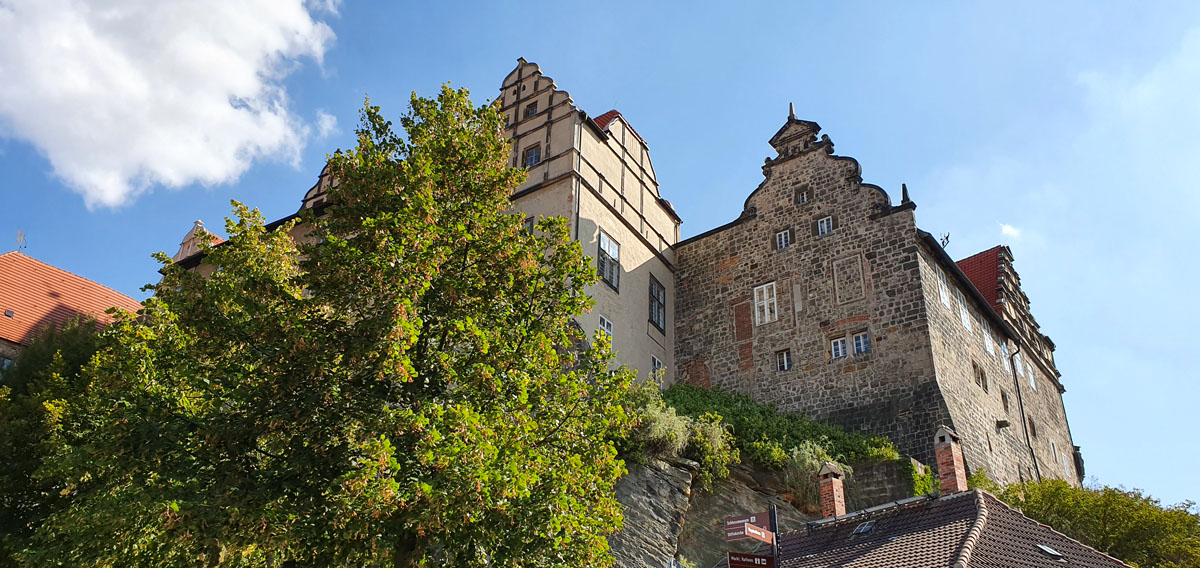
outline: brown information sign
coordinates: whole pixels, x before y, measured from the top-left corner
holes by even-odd
[[[728,552],[728,564],[729,568],[775,568],[774,558],[770,556]]]
[[[749,538],[746,534],[744,529],[744,525],[749,524],[764,529],[769,528],[769,512],[762,512],[749,515],[745,515],[726,517],[724,520],[725,540],[737,540]]]
[[[744,532],[745,536],[768,544],[772,544],[774,540],[774,533],[767,530],[748,523],[744,524]]]

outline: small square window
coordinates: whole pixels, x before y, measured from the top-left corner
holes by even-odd
[[[777,232],[775,236],[775,242],[777,250],[785,249],[791,246],[791,230],[789,229],[783,231]]]
[[[831,357],[834,359],[842,358],[847,356],[847,341],[845,338],[831,339]]]
[[[818,221],[818,235],[825,235],[831,233],[833,229],[833,218],[830,216],[826,216],[828,217],[823,218]]]
[[[540,163],[541,159],[540,152],[540,144],[529,148],[525,150],[522,161],[525,167],[533,167]]]
[[[538,105],[536,101],[527,105],[524,110],[524,118],[528,118],[538,113]]]
[[[777,371],[786,371],[792,369],[792,358],[790,348],[782,351],[777,352],[776,355]]]
[[[6,309],[5,311],[4,309],[4,316],[11,319],[15,317],[15,315],[14,311],[10,309]]]
[[[854,354],[864,354],[870,352],[870,341],[868,333],[865,332],[854,335],[853,338]]]
[[[809,202],[811,196],[809,191],[805,190],[801,190],[796,192],[796,203],[801,205],[806,204]]]
[[[771,282],[754,288],[755,313],[756,325],[761,325],[776,321],[778,317],[777,309],[775,283]]]
[[[0,372],[4,371],[10,368],[13,364],[13,360],[5,357],[0,357]]]
[[[602,314],[599,314],[599,325],[598,329],[608,334],[610,338],[613,336],[613,325],[612,321]]]

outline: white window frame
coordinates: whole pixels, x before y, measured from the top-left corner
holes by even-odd
[[[800,191],[797,195],[797,204],[803,205],[808,203],[810,199],[809,191]]]
[[[776,352],[776,367],[777,371],[786,371],[792,369],[793,365],[792,355],[790,349],[786,349],[781,351]]]
[[[1009,352],[1008,347],[1006,341],[1000,343],[1003,363],[1007,372],[1011,373],[1012,369],[1010,365],[1009,356]]]
[[[765,284],[758,286],[753,289],[755,306],[755,317],[756,325],[762,325],[776,321],[778,317],[777,300],[775,282],[770,282]]]
[[[845,337],[832,339],[830,341],[830,349],[831,359],[840,359],[848,356],[847,349],[847,341]]]
[[[964,294],[958,288],[954,288],[954,294],[957,301],[958,300],[960,320],[964,328],[968,333],[972,332],[971,317],[968,304]]]
[[[1025,359],[1025,368],[1029,381],[1030,386],[1036,393],[1037,389],[1036,378],[1033,370],[1033,366],[1030,362],[1028,356]]]
[[[614,330],[613,322],[603,314],[599,314],[598,327],[598,331],[604,331],[611,339],[614,335],[613,328]]]
[[[949,285],[945,272],[939,267],[935,267],[936,273],[938,278],[939,292],[940,297],[943,304],[946,308],[951,309],[952,307]]]
[[[823,236],[831,233],[834,225],[832,216],[827,216],[818,220],[817,231],[819,236]]]
[[[660,359],[655,355],[652,354],[651,357],[651,372],[657,382],[661,383],[661,378],[659,375],[659,371],[663,370],[665,367],[661,359]]]
[[[597,273],[600,278],[615,290],[619,292],[621,270],[620,261],[620,244],[604,231],[600,229],[598,238]]]
[[[862,332],[854,335],[852,341],[853,343],[854,355],[868,354],[871,350],[869,332]]]
[[[777,232],[775,236],[776,248],[778,250],[789,248],[791,244],[791,229],[787,229],[782,231]]]

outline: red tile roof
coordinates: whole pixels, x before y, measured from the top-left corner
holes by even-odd
[[[984,491],[975,490],[936,498],[925,498],[855,513],[843,519],[815,524],[805,529],[783,533],[780,538],[781,568],[812,568],[836,566],[843,568],[921,568],[935,566],[951,566],[967,568],[995,568],[1019,566],[1026,568],[1058,568],[1064,565],[1085,568],[1129,568],[1125,564],[1030,519]],[[869,530],[854,535],[856,529],[868,521],[874,521]],[[1061,556],[1065,563],[1037,546],[1047,547]]]
[[[997,314],[1001,314],[1000,297],[1000,254],[1003,249],[1003,245],[999,245],[958,261],[956,263]]]
[[[142,307],[138,301],[95,282],[42,262],[16,251],[0,254],[0,339],[24,345],[48,326],[60,326],[78,315],[88,315],[106,323],[112,320],[103,312],[111,306],[134,312]],[[6,316],[11,310],[13,317]]]
[[[645,140],[641,137],[625,117],[618,111],[614,109],[592,119],[602,130],[607,130],[607,127],[610,122],[617,117],[621,117],[635,137],[644,144],[646,144]]]

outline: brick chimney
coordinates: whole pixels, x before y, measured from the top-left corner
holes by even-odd
[[[843,472],[834,464],[826,461],[818,472],[821,506],[823,518],[830,518],[845,515],[846,511],[843,482]]]
[[[939,427],[935,434],[934,441],[934,449],[940,485],[940,495],[946,495],[966,491],[968,488],[964,460],[958,436],[954,431],[944,425]]]

